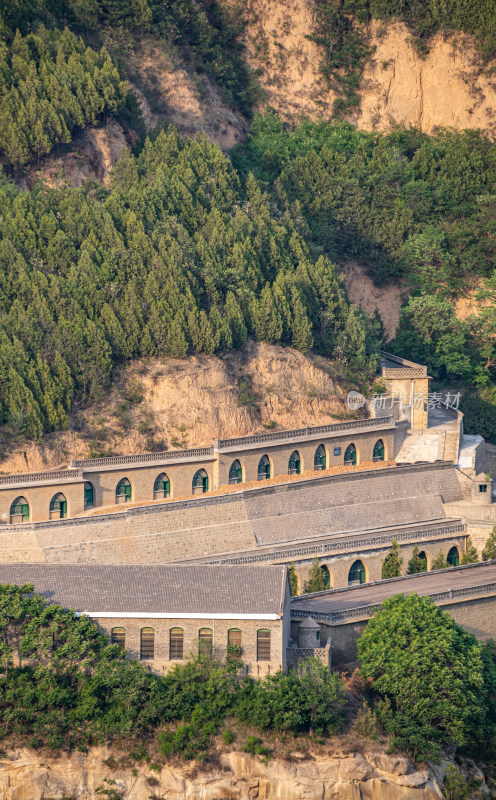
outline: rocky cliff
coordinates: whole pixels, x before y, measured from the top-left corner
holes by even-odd
[[[443,768],[416,770],[405,757],[387,755],[382,751],[349,752],[306,757],[294,752],[291,761],[275,760],[264,763],[260,758],[237,752],[226,753],[220,756],[216,766],[180,765],[163,765],[160,772],[146,766],[119,768],[108,751],[95,749],[85,754],[78,753],[47,759],[41,758],[34,751],[20,750],[3,757],[0,762],[0,800],[92,800],[100,795],[94,792],[98,787],[112,789],[125,800],[151,800],[165,797],[169,800],[296,800],[439,800],[442,796],[440,786]]]

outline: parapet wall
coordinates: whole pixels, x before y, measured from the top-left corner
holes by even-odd
[[[442,500],[457,499],[461,496],[455,471],[450,463],[407,467],[387,467],[376,470],[329,475],[280,484],[239,490],[231,493],[131,508],[112,514],[0,527],[0,561],[38,561],[74,563],[163,563],[201,558],[220,553],[252,551],[262,546],[276,550],[281,542],[309,542],[323,536],[328,538],[352,531],[370,531],[374,529],[444,519]]]

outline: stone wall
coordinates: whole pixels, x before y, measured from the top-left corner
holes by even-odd
[[[215,496],[204,495],[194,499],[126,509],[118,513],[39,523],[0,527],[0,561],[39,561],[77,563],[163,563],[201,558],[229,552],[255,551],[262,546],[277,550],[281,542],[303,542],[321,537],[330,538],[347,533],[443,519],[444,513],[441,500],[458,499],[461,493],[454,469],[449,465],[394,468],[325,476],[277,485],[262,486]]]
[[[366,420],[322,426],[326,430],[308,428],[301,431],[285,431],[238,439],[235,446],[216,449],[212,447],[182,452],[166,451],[160,461],[160,454],[150,454],[75,462],[82,474],[80,481],[64,480],[62,470],[56,473],[63,476],[55,484],[46,472],[42,481],[28,475],[24,483],[18,481],[18,476],[0,476],[0,523],[10,523],[10,505],[21,495],[29,504],[30,522],[50,521],[49,507],[51,498],[61,491],[68,501],[68,517],[78,517],[85,512],[84,481],[90,482],[94,490],[94,508],[111,508],[125,502],[124,497],[116,497],[116,485],[125,477],[131,485],[131,503],[146,503],[160,498],[154,497],[154,483],[158,476],[165,473],[170,481],[170,497],[189,497],[193,492],[193,479],[198,469],[204,469],[208,477],[208,490],[216,489],[229,483],[229,470],[235,459],[241,463],[243,482],[257,481],[259,460],[264,454],[269,457],[272,477],[288,475],[291,452],[296,450],[300,457],[300,472],[314,469],[314,454],[320,443],[325,446],[327,467],[343,465],[345,451],[349,444],[354,444],[357,452],[357,463],[373,460],[374,445],[380,439],[384,442],[385,460],[392,459],[394,452],[394,424],[386,419],[382,421]]]

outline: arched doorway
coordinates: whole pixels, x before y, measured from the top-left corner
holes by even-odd
[[[241,464],[239,460],[235,460],[231,465],[229,472],[229,484],[232,485],[238,484],[242,482],[242,469]]]
[[[357,453],[355,445],[351,442],[346,449],[344,456],[344,465],[356,465],[357,461]]]
[[[320,444],[315,452],[314,459],[314,471],[322,470],[326,469],[326,453],[324,445]]]
[[[94,500],[95,496],[94,487],[92,483],[87,480],[84,484],[84,508],[90,508],[94,506]]]
[[[421,551],[419,554],[419,559],[422,561],[423,565],[422,572],[427,572],[428,570],[428,559],[427,555],[425,551]]]
[[[269,479],[271,475],[270,461],[267,455],[263,455],[259,461],[258,468],[257,472],[258,480],[262,480]]]
[[[118,483],[116,489],[116,503],[118,504],[130,502],[132,498],[132,489],[130,481],[126,478],[122,478]]]
[[[362,584],[366,582],[366,572],[364,564],[361,560],[355,561],[350,569],[348,577],[348,583],[349,585],[358,583]]]
[[[56,493],[50,502],[49,513],[49,519],[62,519],[67,517],[67,501],[65,497],[62,493]]]
[[[291,455],[289,459],[288,470],[288,474],[300,474],[301,468],[301,461],[299,452],[295,450]]]
[[[385,449],[384,444],[382,439],[380,439],[374,444],[373,455],[373,462],[381,461],[385,461]]]
[[[207,492],[209,483],[208,478],[208,473],[203,469],[199,469],[195,474],[193,478],[192,485],[193,494],[198,494]]]
[[[162,473],[155,478],[153,494],[154,492],[154,499],[164,499],[170,497],[170,481],[168,477],[165,473]]]
[[[20,496],[15,499],[10,508],[10,523],[18,523],[25,522],[29,521],[30,511],[28,501],[24,497]]]
[[[330,572],[327,566],[325,565],[321,565],[321,569],[323,577],[323,581],[324,589],[325,590],[331,589],[331,577]]]
[[[455,546],[454,546],[449,550],[447,558],[447,562],[450,567],[454,567],[459,566],[460,562],[460,553],[459,549]]]

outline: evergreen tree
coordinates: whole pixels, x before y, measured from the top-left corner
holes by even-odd
[[[304,584],[304,588],[303,592],[304,594],[322,591],[324,590],[324,578],[318,557],[315,557],[312,562],[308,577]]]
[[[391,546],[390,551],[382,563],[381,575],[382,579],[396,578],[401,576],[401,570],[403,563],[403,559],[401,553],[401,549],[396,539],[393,539]]]
[[[424,572],[426,568],[425,561],[420,557],[419,553],[419,549],[416,544],[413,549],[412,556],[408,563],[407,568],[407,575],[415,574],[419,573]]]
[[[295,567],[294,562],[292,562],[288,570],[288,574],[292,596],[298,596],[298,579]]]
[[[449,565],[446,559],[441,550],[439,551],[432,561],[432,570],[438,570],[445,569],[449,567]]]
[[[478,562],[479,559],[476,547],[473,545],[470,535],[466,542],[465,551],[462,556],[461,563],[462,565],[474,563]]]
[[[486,561],[496,559],[496,526],[493,526],[492,530],[488,538],[485,543],[482,553],[482,561]]]

